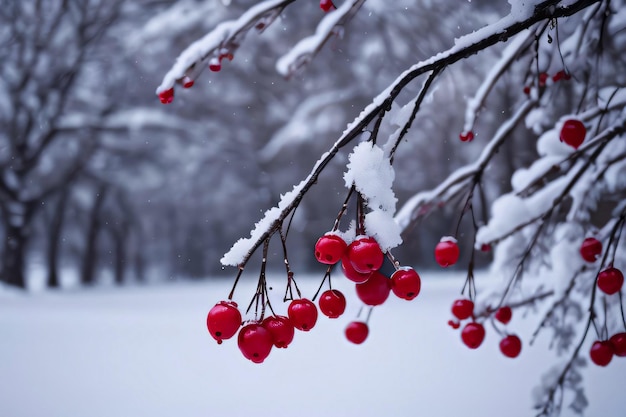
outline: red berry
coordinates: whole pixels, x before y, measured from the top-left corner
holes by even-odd
[[[412,268],[407,268],[403,269],[400,269],[394,272],[391,277],[391,289],[397,297],[407,300],[411,300],[415,298],[419,295],[421,287],[421,280],[416,271]]]
[[[545,87],[546,84],[549,77],[550,76],[546,73],[544,72],[539,74],[539,80],[538,78],[539,83],[539,87]]]
[[[602,244],[598,239],[591,237],[587,237],[583,242],[580,249],[580,253],[583,259],[588,262],[595,262],[598,258],[602,252]]]
[[[320,0],[320,7],[324,12],[328,12],[335,9],[336,8],[332,0]]]
[[[321,312],[325,315],[330,318],[337,318],[343,314],[345,310],[346,306],[346,300],[344,295],[340,291],[336,290],[327,290],[321,294],[319,301],[319,307]]]
[[[460,327],[460,323],[458,321],[450,320],[448,321],[448,325],[454,329],[458,329]]]
[[[238,344],[239,348],[245,357],[255,363],[261,363],[266,359],[270,352],[273,345],[273,341],[271,333],[259,323],[250,323],[241,329],[238,336]]]
[[[566,78],[568,74],[563,70],[561,70],[559,71],[553,75],[552,80],[555,82],[557,82],[561,80],[562,79],[568,79],[570,78]]]
[[[531,90],[530,86],[524,86],[523,89],[524,94],[529,95],[530,95]]]
[[[616,334],[612,336],[609,340],[613,348],[614,354],[619,357],[623,357],[626,356],[626,332],[622,332]]]
[[[331,265],[336,264],[343,256],[347,249],[347,243],[340,237],[333,234],[328,234],[319,238],[315,246],[315,255],[317,260],[321,263]]]
[[[317,309],[314,303],[307,299],[296,299],[291,302],[288,308],[288,315],[291,322],[297,330],[308,331],[313,328],[317,320],[318,314]]]
[[[614,354],[612,344],[608,341],[597,341],[593,343],[590,352],[590,357],[593,363],[599,366],[603,367],[608,365],[611,361]]]
[[[389,278],[377,271],[374,271],[366,282],[358,284],[356,284],[356,289],[357,295],[363,303],[370,306],[374,306],[383,304],[389,296],[391,284]]]
[[[490,244],[482,244],[480,250],[483,252],[490,252],[492,248]]]
[[[368,325],[366,323],[358,321],[354,321],[349,323],[345,330],[345,334],[347,339],[351,342],[355,344],[359,344],[363,343],[366,339],[368,335],[369,331]]]
[[[187,76],[184,76],[181,82],[184,88],[191,88],[194,84],[194,80]]]
[[[435,250],[435,259],[438,264],[442,267],[446,267],[454,265],[458,260],[460,252],[457,244],[455,239],[451,237],[443,237],[440,242],[436,245]]]
[[[372,272],[365,273],[361,273],[355,270],[348,258],[344,256],[341,261],[341,267],[344,274],[347,278],[356,283],[362,283],[367,281],[371,277]]]
[[[223,340],[233,337],[241,325],[242,317],[235,302],[231,301],[221,301],[214,306],[209,312],[207,316],[207,327],[212,337],[216,340],[218,344],[221,344]]]
[[[348,247],[347,252],[347,256],[354,269],[358,272],[363,273],[367,273],[378,270],[382,265],[384,258],[384,256],[376,240],[370,237],[361,237],[352,242]]]
[[[262,326],[271,333],[274,346],[278,348],[286,348],[293,341],[295,330],[293,324],[289,321],[288,317],[282,316],[268,316],[262,321]]]
[[[468,346],[469,348],[474,349],[478,348],[482,343],[484,339],[485,335],[485,330],[483,326],[479,323],[475,322],[469,322],[463,329],[461,333],[461,337],[464,344]]]
[[[460,133],[459,137],[461,141],[466,142],[471,142],[474,138],[474,133],[471,131],[465,131],[461,133]]]
[[[474,305],[473,301],[466,299],[459,299],[454,301],[451,309],[454,316],[460,320],[467,319],[473,315]]]
[[[502,353],[506,356],[510,358],[515,358],[520,354],[522,347],[521,341],[518,336],[514,335],[509,335],[502,339],[499,345]]]
[[[214,72],[219,72],[221,69],[221,63],[219,58],[211,58],[208,65],[210,70]]]
[[[560,141],[565,143],[570,146],[576,149],[582,144],[585,138],[586,134],[586,129],[584,125],[581,121],[574,119],[569,119],[564,122],[560,134]]]
[[[512,311],[510,307],[508,306],[503,306],[498,309],[495,314],[495,319],[505,325],[509,323],[512,317]]]
[[[168,104],[172,102],[174,98],[174,90],[175,89],[171,88],[163,91],[157,94],[162,104]]]
[[[613,267],[609,267],[599,273],[597,280],[597,285],[600,290],[609,295],[615,294],[620,291],[624,281],[623,273],[620,270]]]

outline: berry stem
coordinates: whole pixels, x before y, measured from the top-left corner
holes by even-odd
[[[328,265],[327,269],[323,278],[317,290],[311,300],[311,301],[315,301],[327,279],[328,279],[329,287],[332,291],[331,278],[330,280],[331,275],[331,271],[334,265]]]
[[[341,219],[347,210],[348,204],[355,190],[355,188],[354,183],[348,192],[348,193],[337,216],[331,231],[335,232],[338,229],[340,222]]]

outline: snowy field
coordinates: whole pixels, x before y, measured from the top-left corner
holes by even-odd
[[[112,288],[29,294],[0,291],[0,417],[73,417],[342,416],[414,416],[513,417],[532,416],[530,392],[554,357],[545,348],[545,337],[534,347],[524,346],[521,357],[512,361],[499,354],[497,337],[489,326],[485,343],[473,352],[461,344],[459,332],[448,327],[449,307],[461,287],[461,278],[425,273],[421,295],[411,303],[393,298],[373,312],[369,339],[361,346],[350,345],[343,337],[343,328],[358,312],[356,297],[345,280],[336,283],[348,296],[349,308],[343,317],[336,320],[321,318],[311,333],[298,332],[292,345],[286,350],[274,350],[260,366],[243,359],[233,339],[218,347],[205,329],[206,312],[228,293],[230,282],[183,283],[148,287]],[[590,404],[587,416],[623,416],[626,400],[623,387],[626,380],[626,359],[614,360],[606,370],[588,366],[584,377]],[[526,341],[534,328],[516,317],[509,325]],[[244,282],[236,294],[236,299],[245,300],[254,283]],[[310,297],[316,283],[300,282]]]

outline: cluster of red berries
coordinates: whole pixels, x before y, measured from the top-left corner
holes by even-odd
[[[471,318],[470,322],[466,324],[461,332],[461,338],[463,343],[471,349],[477,349],[482,343],[486,334],[484,326],[474,319],[474,302],[468,299],[458,299],[453,302],[451,310],[453,315],[458,320],[449,320],[448,323],[452,328],[456,329],[460,328],[460,322]],[[500,342],[499,346],[501,351],[506,357],[513,358],[517,357],[521,353],[522,344],[520,339],[517,335],[511,334],[507,334]],[[494,318],[504,325],[508,324],[512,317],[512,309],[508,306],[504,306],[495,311]]]
[[[613,356],[624,357],[626,356],[626,332],[621,332],[612,336],[607,340],[599,341],[595,341],[592,345],[590,352],[590,357],[593,363],[599,366],[605,367],[612,361]]]
[[[288,308],[288,316],[274,315],[266,317],[259,321],[252,321],[242,326],[242,316],[235,301],[222,301],[217,303],[209,312],[207,316],[207,327],[212,337],[220,344],[223,340],[230,339],[238,332],[238,346],[244,356],[255,363],[262,363],[269,355],[273,346],[277,348],[286,348],[293,340],[296,328],[301,331],[309,331],[315,326],[318,316],[317,308],[313,302],[304,298],[292,300]],[[335,314],[337,312],[336,301],[326,301],[326,305],[331,305]],[[345,299],[340,294],[345,309]]]
[[[560,70],[554,74],[551,78],[553,83],[558,82],[562,80],[568,81],[567,80],[571,79],[571,74],[564,70]],[[550,78],[549,74],[545,72],[541,72],[538,77],[538,86],[541,88],[545,88]],[[527,85],[523,87],[523,92],[527,95],[529,95],[531,91],[531,86]]]

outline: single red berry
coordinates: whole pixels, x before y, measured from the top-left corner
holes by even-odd
[[[598,239],[591,237],[587,237],[583,242],[580,248],[580,253],[583,259],[588,262],[595,262],[598,258],[602,252],[602,244]]]
[[[499,345],[502,353],[506,356],[510,358],[515,358],[520,354],[522,347],[521,341],[518,336],[514,335],[509,335],[502,339]]]
[[[407,300],[411,300],[415,298],[419,295],[421,288],[421,278],[413,268],[403,268],[394,272],[391,277],[391,289],[397,297]]]
[[[209,63],[208,65],[210,70],[214,72],[219,72],[221,69],[221,62],[219,58],[214,58],[216,57],[209,59]]]
[[[454,329],[458,329],[460,326],[460,322],[452,320],[449,320],[448,323],[448,325]]]
[[[469,348],[474,349],[478,348],[482,343],[484,339],[485,335],[485,331],[484,327],[480,323],[474,322],[469,322],[463,329],[461,333],[461,337],[464,344],[468,346]]]
[[[483,252],[490,252],[492,248],[490,244],[482,244],[480,250]]]
[[[216,340],[218,344],[221,344],[223,340],[233,337],[241,325],[242,321],[242,317],[234,301],[221,301],[214,306],[209,312],[207,316],[207,327],[212,337]]]
[[[336,9],[335,5],[334,5],[332,0],[320,0],[320,7],[324,12],[328,12],[332,10]]]
[[[187,76],[184,76],[181,82],[184,88],[191,88],[194,84],[194,80]]]
[[[293,341],[295,330],[293,325],[290,321],[288,317],[282,316],[268,316],[262,321],[262,326],[270,332],[275,347],[280,348],[286,348]]]
[[[552,80],[555,82],[557,82],[563,79],[565,80],[570,79],[565,77],[568,75],[564,70],[560,70],[553,75]]]
[[[524,86],[523,89],[524,94],[526,95],[530,95],[531,90],[530,86]]]
[[[474,138],[474,133],[471,131],[463,131],[465,132],[461,132],[459,136],[460,140],[464,142],[471,142]]]
[[[359,344],[363,343],[366,339],[368,335],[369,331],[368,325],[366,323],[358,321],[354,321],[349,323],[345,330],[345,334],[347,339],[351,342],[355,344]]]
[[[361,273],[367,273],[378,270],[382,265],[384,258],[384,256],[378,244],[374,238],[368,237],[359,237],[349,245],[347,251],[347,257],[355,270]]]
[[[451,237],[443,237],[440,242],[436,245],[435,250],[435,259],[438,264],[442,267],[446,267],[454,265],[458,260],[460,252],[457,244],[455,239]]]
[[[569,119],[564,122],[560,134],[560,141],[565,143],[570,146],[576,149],[582,144],[585,138],[586,134],[586,129],[583,123],[579,120],[573,119]]]
[[[337,318],[343,314],[345,310],[346,306],[346,300],[344,294],[337,290],[327,290],[320,295],[319,302],[319,307],[321,312],[325,315],[330,318]]]
[[[494,316],[496,320],[500,322],[505,325],[509,323],[512,317],[512,309],[508,306],[501,306],[496,312]]]
[[[614,353],[612,344],[608,341],[597,341],[593,343],[590,352],[590,357],[593,363],[599,366],[606,367],[611,361]]]
[[[613,348],[614,354],[619,357],[623,357],[626,356],[626,332],[622,332],[616,334],[612,336],[609,340]]]
[[[344,274],[347,278],[356,283],[361,283],[366,282],[369,278],[371,276],[372,272],[365,273],[361,273],[355,270],[348,258],[344,256],[341,261],[341,267]]]
[[[370,306],[382,305],[387,299],[391,290],[391,284],[389,278],[377,271],[374,271],[366,282],[358,284],[356,284],[356,289],[357,295],[363,303]]]
[[[326,234],[318,239],[317,243],[315,245],[315,255],[317,260],[321,263],[331,265],[336,264],[343,256],[347,249],[347,244],[340,236],[332,234]]]
[[[297,330],[308,331],[312,329],[316,323],[318,315],[317,309],[314,303],[307,299],[300,299],[292,300],[288,308],[288,315],[291,322]]]
[[[545,87],[549,76],[547,73],[544,72],[539,74],[538,83],[539,81],[539,87]]]
[[[599,273],[597,280],[597,285],[600,290],[609,295],[615,294],[621,290],[624,280],[622,272],[618,269],[613,267],[609,267]]]
[[[472,316],[474,309],[474,304],[472,300],[466,299],[458,299],[453,302],[451,310],[453,315],[460,320],[466,319]]]
[[[163,91],[157,94],[162,104],[168,104],[172,102],[174,98],[174,90],[175,89],[171,88]]]
[[[273,341],[271,333],[259,323],[255,322],[242,327],[238,336],[238,344],[239,348],[245,357],[255,363],[261,363],[268,357],[273,345]]]

